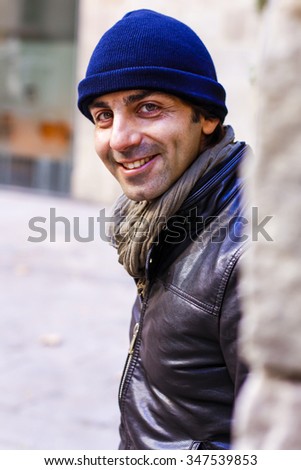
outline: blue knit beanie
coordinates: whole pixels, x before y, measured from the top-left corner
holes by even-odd
[[[79,84],[78,91],[79,95],[78,106],[81,112],[93,122],[89,107],[94,98],[101,95],[117,91],[135,89],[147,89],[161,91],[176,95],[200,105],[208,105],[214,110],[214,114],[223,121],[227,113],[225,102],[225,90],[217,81],[215,69],[211,56],[202,41],[188,26],[173,18],[150,10],[143,9],[128,13],[102,36],[92,55],[87,69],[86,76]]]

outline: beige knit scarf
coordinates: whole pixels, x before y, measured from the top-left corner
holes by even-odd
[[[223,161],[233,151],[235,146],[240,144],[234,143],[234,134],[233,129],[229,126],[225,126],[225,136],[217,145],[204,151],[192,164],[176,182],[161,196],[155,200],[138,202],[130,200],[123,193],[119,198],[116,203],[113,214],[115,222],[110,225],[108,234],[112,245],[116,248],[119,256],[119,261],[124,267],[130,275],[139,280],[143,286],[145,279],[145,272],[146,258],[150,248],[157,240],[160,231],[170,216],[174,215],[183,203],[195,184],[202,176],[216,165]]]

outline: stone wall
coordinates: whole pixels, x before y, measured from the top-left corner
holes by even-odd
[[[252,175],[248,189],[253,207],[257,205],[262,216],[271,215],[272,219],[266,227],[274,242],[269,242],[262,238],[253,243],[244,264],[242,284],[244,303],[244,313],[241,336],[241,350],[251,368],[251,374],[240,397],[236,410],[235,447],[253,449],[301,449],[301,242],[301,162],[300,158],[301,140],[301,0],[269,0],[264,16],[264,25],[258,82],[258,148],[252,166],[247,169]]]
[[[188,3],[184,0],[174,0],[166,3],[161,0],[80,0],[78,39],[78,80],[83,78],[90,56],[101,35],[128,11],[143,8],[150,8],[175,17],[183,21],[193,28],[201,37],[212,54],[216,67],[219,80],[227,90],[227,102],[229,113],[226,122],[233,124],[238,139],[254,143],[254,111],[253,102],[254,58],[256,54],[258,19],[255,0],[209,0],[192,0]],[[76,119],[75,123],[74,164],[72,192],[78,198],[111,203],[119,192],[119,187],[112,177],[100,163],[94,151],[93,142],[93,126],[75,110]]]

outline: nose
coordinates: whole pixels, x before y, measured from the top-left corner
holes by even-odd
[[[129,117],[115,115],[111,128],[110,141],[110,145],[111,149],[121,152],[124,151],[133,146],[139,145],[142,137],[141,133],[133,121]]]

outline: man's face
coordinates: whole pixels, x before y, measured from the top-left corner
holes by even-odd
[[[175,96],[159,92],[139,90],[130,90],[110,93],[95,99],[91,105],[90,110],[95,123],[95,146],[97,154],[109,170],[118,181],[127,197],[135,201],[152,200],[158,197],[170,188],[192,163],[202,150],[204,134],[211,134],[216,127],[217,121],[205,120],[202,116],[198,123],[192,122],[192,110],[190,106]]]

